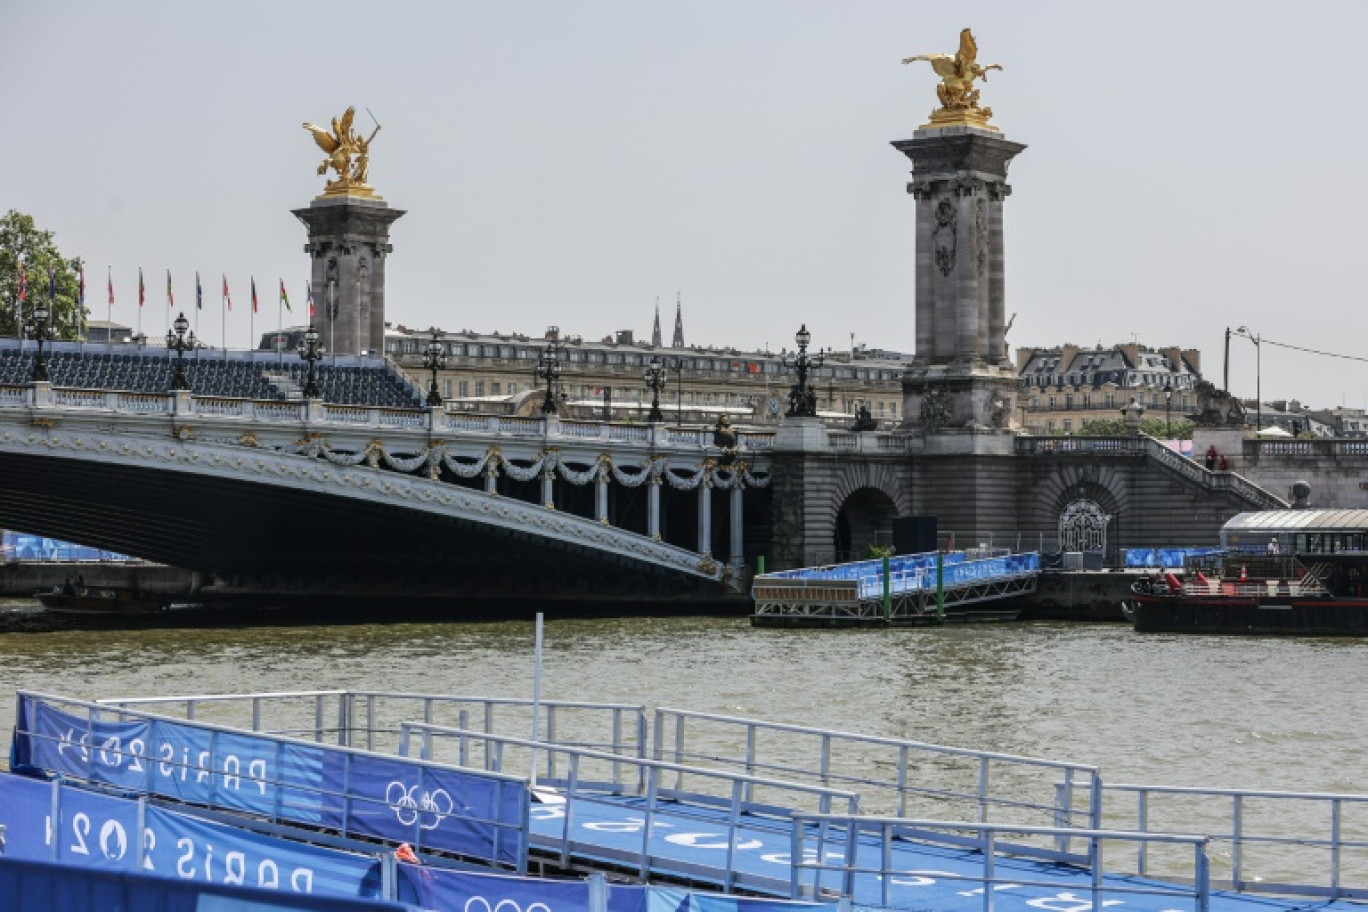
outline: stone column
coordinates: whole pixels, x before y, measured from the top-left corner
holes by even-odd
[[[908,184],[908,191],[916,199],[915,280],[916,302],[931,302],[935,296],[932,282],[933,257],[932,234],[934,222],[931,186],[929,182],[917,182]],[[922,364],[930,362],[935,353],[936,327],[934,307],[925,303],[920,305],[914,304],[915,318],[915,363]]]
[[[1006,347],[1004,232],[1003,223],[1003,204],[1012,187],[1002,182],[989,182],[987,187],[989,218],[988,291],[987,297],[988,309],[989,364],[1011,366]],[[998,352],[997,358],[992,356],[992,352]]]
[[[711,553],[711,486],[710,479],[706,477],[701,479],[698,488],[699,493],[698,506],[698,553]]]
[[[600,464],[596,480],[596,518],[602,523],[608,523],[608,493],[609,471],[606,464]]]
[[[658,477],[652,477],[647,481],[648,487],[648,535],[654,540],[660,540],[661,536],[660,525],[660,488],[663,481]]]
[[[498,474],[497,465],[492,460],[486,464],[485,475],[485,492],[492,495],[497,494],[497,480]]]
[[[323,345],[335,354],[356,354],[360,349],[383,353],[383,327],[385,312],[385,257],[392,249],[389,239],[389,226],[406,213],[391,208],[383,200],[352,197],[319,197],[309,207],[292,211],[309,230],[308,242],[304,249],[313,259],[311,274],[312,292],[319,314],[314,323],[319,329]],[[335,308],[329,307],[330,296]]]
[[[547,466],[542,473],[542,501],[544,506],[549,509],[554,509],[554,480],[555,470],[553,466]]]
[[[739,471],[730,492],[730,508],[729,512],[730,530],[730,548],[729,563],[738,572],[744,564],[744,532],[743,499],[744,487]]]

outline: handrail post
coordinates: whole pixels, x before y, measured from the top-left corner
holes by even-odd
[[[1341,819],[1342,803],[1340,799],[1336,798],[1332,800],[1331,813],[1331,870],[1330,897],[1333,902],[1339,898],[1341,846]]]
[[[1235,892],[1242,892],[1242,841],[1243,837],[1242,816],[1242,796],[1237,794],[1233,798],[1232,829],[1232,884]]]

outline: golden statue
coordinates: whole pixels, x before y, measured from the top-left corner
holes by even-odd
[[[977,61],[978,48],[970,30],[966,28],[961,31],[959,51],[954,55],[944,54],[927,54],[904,58],[903,64],[924,60],[929,61],[942,82],[936,87],[942,107],[932,112],[930,122],[922,128],[935,128],[947,126],[968,126],[997,131],[988,121],[993,109],[978,106],[979,90],[972,85],[977,78],[987,82],[987,72],[994,69],[1003,70],[1001,65],[980,66]]]
[[[318,175],[325,175],[330,168],[336,173],[336,179],[327,182],[323,197],[348,196],[378,199],[379,197],[368,184],[369,146],[382,127],[377,123],[369,138],[353,130],[355,107],[349,107],[341,118],[332,118],[330,131],[307,121],[302,126],[312,134],[317,144],[327,155],[316,171]]]

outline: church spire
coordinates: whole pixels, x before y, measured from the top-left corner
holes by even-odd
[[[671,348],[678,349],[686,348],[685,344],[682,320],[682,306],[679,292],[677,292],[677,305],[675,323]]]
[[[659,295],[656,299],[654,322],[652,334],[651,343],[654,348],[660,348],[662,344],[662,338],[659,308]]]

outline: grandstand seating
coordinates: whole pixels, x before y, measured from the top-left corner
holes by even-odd
[[[47,355],[49,374],[53,386],[83,389],[107,389],[140,392],[167,392],[175,372],[174,356],[141,352],[58,351]],[[307,369],[297,358],[281,361],[224,359],[211,352],[185,358],[185,372],[194,395],[260,399],[285,398],[266,376],[288,374],[297,387],[303,389]],[[408,408],[423,407],[423,394],[388,364],[358,366],[317,364],[317,379],[324,401],[339,404]],[[16,385],[29,382],[37,352],[0,347],[0,384]]]

